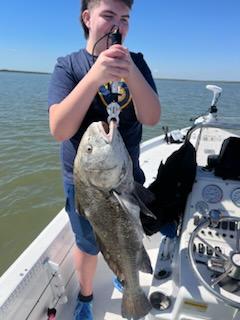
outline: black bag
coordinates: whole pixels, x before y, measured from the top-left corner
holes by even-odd
[[[192,144],[187,140],[179,149],[171,154],[163,165],[162,161],[158,170],[157,178],[148,188],[155,196],[155,200],[146,206],[157,216],[157,220],[146,215],[140,214],[141,221],[145,232],[147,235],[151,235],[159,231],[161,226],[169,222],[177,221],[178,223],[180,217],[184,212],[187,198],[192,189],[196,173],[196,169],[197,165],[196,160],[196,151]]]
[[[223,141],[221,148],[220,153],[216,160],[214,172],[216,176],[222,177],[223,179],[227,179],[240,180],[240,138],[236,137],[229,137]]]

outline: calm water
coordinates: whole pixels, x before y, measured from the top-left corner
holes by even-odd
[[[49,134],[47,106],[47,91],[50,75],[15,73],[0,73],[0,258],[0,274],[9,266],[24,249],[59,211],[64,205],[58,152],[59,146]],[[163,133],[161,127],[168,125],[170,129],[180,128],[190,125],[189,119],[193,116],[203,113],[208,109],[211,99],[211,95],[205,88],[206,84],[211,82],[164,80],[156,80],[162,106],[162,119],[159,125],[153,128],[144,128],[144,140]],[[222,98],[219,104],[220,114],[235,116],[239,115],[240,99],[240,83],[213,82],[223,88]]]

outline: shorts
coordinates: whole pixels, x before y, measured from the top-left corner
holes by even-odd
[[[85,217],[78,213],[75,207],[75,189],[74,184],[64,183],[64,190],[66,198],[65,210],[68,214],[73,232],[74,232],[76,244],[80,250],[87,253],[91,255],[96,255],[99,253],[99,249],[92,227],[89,222]]]

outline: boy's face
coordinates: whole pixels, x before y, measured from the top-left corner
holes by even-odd
[[[113,26],[118,26],[123,39],[124,39],[128,31],[129,17],[130,10],[128,6],[123,3],[124,2],[113,0],[102,0],[87,11],[86,9],[83,13],[83,19],[85,23],[89,30],[88,48],[92,48],[97,41],[103,36],[108,33],[112,30]],[[106,49],[106,39],[104,39],[97,45],[95,53],[98,54],[102,51]]]

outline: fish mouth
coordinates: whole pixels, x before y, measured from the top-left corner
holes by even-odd
[[[115,134],[117,128],[117,124],[115,120],[111,120],[109,124],[103,121],[98,122],[98,127],[104,139],[109,143],[111,143]]]
[[[92,168],[90,169],[86,169],[87,172],[96,172],[105,171],[103,172],[108,171],[114,170],[119,166],[116,165],[111,167],[105,168],[106,167],[102,168],[98,168],[96,169]]]

